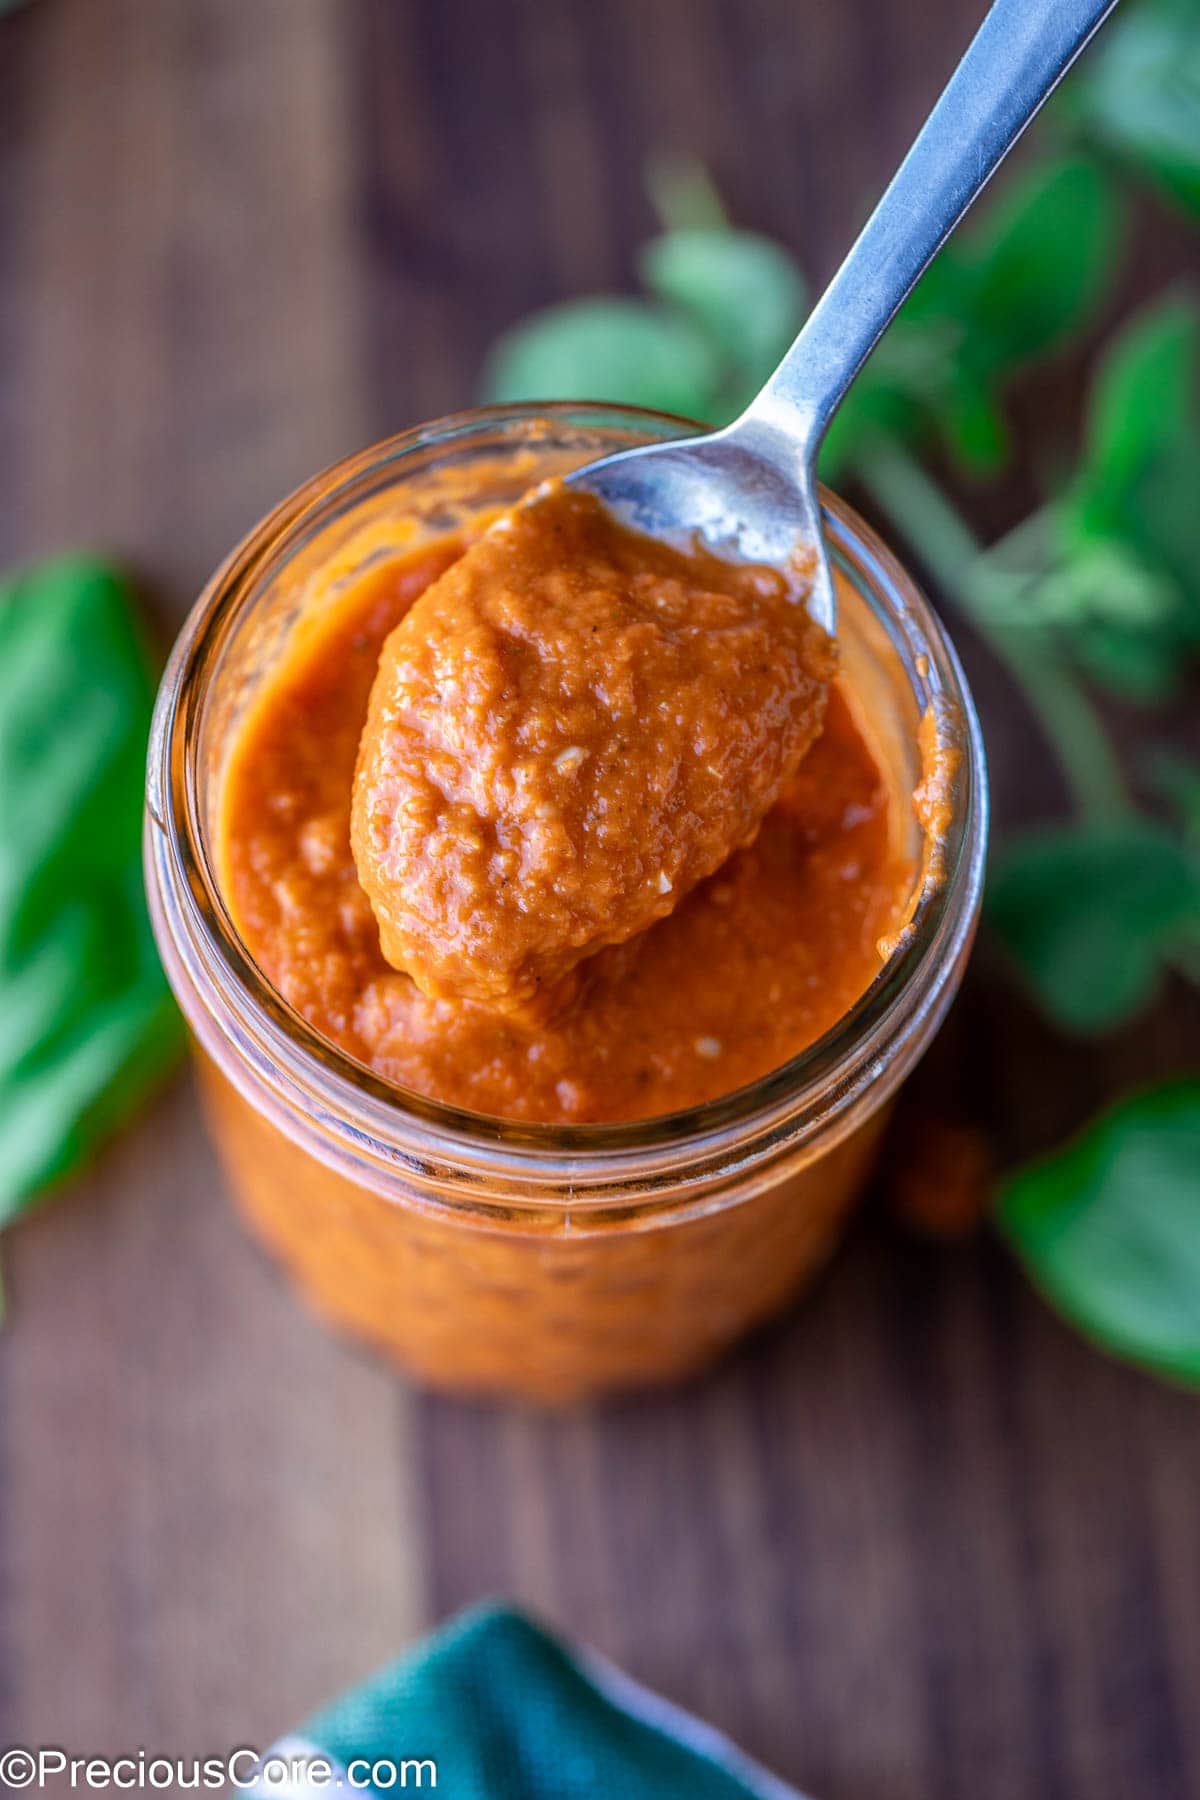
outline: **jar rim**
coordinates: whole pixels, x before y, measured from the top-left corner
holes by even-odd
[[[922,713],[931,706],[960,756],[941,878],[922,892],[904,937],[865,992],[826,1033],[775,1069],[725,1096],[674,1112],[603,1124],[560,1124],[499,1118],[441,1102],[383,1079],[317,1032],[268,981],[235,929],[205,846],[199,791],[198,744],[205,680],[261,575],[318,528],[361,484],[425,448],[454,449],[491,434],[514,443],[548,424],[678,436],[704,428],[677,416],[597,402],[542,402],[472,409],[412,428],[345,457],[300,486],[253,529],[213,576],[184,623],[160,687],[150,743],[147,812],[147,874],[156,931],[168,968],[207,984],[224,1039],[276,1096],[319,1117],[325,1138],[382,1171],[437,1172],[442,1179],[500,1177],[525,1188],[570,1182],[579,1200],[629,1188],[632,1171],[644,1192],[713,1166],[754,1161],[857,1112],[868,1087],[877,1105],[881,1072],[893,1064],[889,1092],[939,1022],[973,931],[982,889],[988,809],[984,748],[976,710],[956,653],[921,590],[871,528],[843,501],[821,487],[824,526],[833,556],[886,604],[891,637]],[[908,1059],[898,1055],[907,1036],[917,1045]]]

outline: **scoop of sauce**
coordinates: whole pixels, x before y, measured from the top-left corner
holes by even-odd
[[[450,538],[373,567],[312,618],[262,684],[235,731],[222,784],[218,845],[221,886],[238,930],[266,977],[315,1030],[386,1081],[493,1116],[561,1124],[629,1120],[670,1112],[730,1093],[789,1060],[842,1018],[881,968],[880,940],[896,929],[910,901],[915,870],[895,821],[911,802],[873,753],[845,672],[830,687],[823,729],[754,836],[658,921],[625,943],[603,949],[578,969],[575,1003],[541,1018],[426,993],[388,960],[351,852],[351,786],[381,649],[464,549]]]
[[[593,496],[553,483],[496,522],[426,590],[386,640],[373,685],[354,778],[351,836],[358,877],[375,913],[383,956],[427,995],[542,1016],[561,1009],[579,983],[573,972],[600,950],[636,939],[752,839],[821,730],[835,651],[781,572],[679,550],[621,527]]]

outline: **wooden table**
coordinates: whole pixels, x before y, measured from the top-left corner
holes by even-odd
[[[813,1300],[693,1389],[557,1419],[427,1398],[314,1324],[233,1221],[185,1080],[67,1196],[4,1240],[11,1318],[0,1343],[0,1740],[205,1755],[268,1738],[463,1602],[495,1591],[516,1595],[736,1735],[750,1750],[825,1800],[1181,1800],[1200,1791],[1200,1417],[1194,1400],[1099,1358],[1043,1309],[990,1235],[946,1250],[921,1244],[869,1211]],[[0,545],[5,560],[73,543],[108,545],[146,572],[169,632],[212,565],[264,509],[310,471],[369,438],[470,401],[482,351],[499,327],[547,298],[628,281],[634,247],[652,228],[640,173],[651,146],[685,146],[709,160],[738,216],[793,243],[820,277],[904,144],[979,14],[978,0],[490,0],[36,0],[0,22]],[[1038,1026],[983,950],[940,1065],[990,1127],[1002,1162],[1057,1139],[1110,1090],[1195,1057],[1198,1006],[1177,992],[1140,1029],[1088,1054]],[[1045,758],[1005,680],[965,642],[991,745],[1000,826],[1047,808]],[[1171,264],[1167,226],[1146,238],[1145,258]]]

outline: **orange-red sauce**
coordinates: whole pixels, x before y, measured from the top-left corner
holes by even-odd
[[[904,912],[913,871],[896,856],[889,808],[896,804],[837,684],[830,690],[824,728],[755,837],[648,929],[587,958],[571,1005],[543,1020],[427,993],[384,960],[374,912],[358,878],[350,842],[351,790],[368,701],[384,642],[428,584],[451,563],[461,546],[448,542],[365,575],[268,678],[232,745],[225,784],[221,850],[226,894],[237,926],[268,979],[317,1030],[386,1079],[445,1101],[504,1117],[563,1122],[620,1120],[667,1112],[728,1093],[784,1062],[829,1029],[863,993],[882,964],[879,944]]]

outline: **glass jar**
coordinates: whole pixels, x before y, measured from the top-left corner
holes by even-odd
[[[845,504],[826,494],[826,527],[841,591],[842,658],[898,792],[914,793],[931,752],[953,777],[932,855],[914,814],[912,918],[872,986],[837,1026],[803,1053],[740,1091],[683,1112],[626,1124],[569,1127],[512,1122],[463,1111],[389,1085],[319,1036],[270,986],[239,939],[218,889],[213,850],[224,763],[243,706],[294,635],[373,560],[447,533],[474,509],[510,502],[538,479],[624,445],[699,429],[676,419],[611,406],[563,405],[479,410],[408,432],[338,464],[297,492],[255,529],[213,579],[186,623],[163,679],[150,747],[146,846],[149,899],[162,957],[195,1039],[212,1131],[240,1209],[324,1314],[381,1345],[418,1377],[440,1386],[554,1402],[689,1374],[786,1303],[825,1260],[865,1179],[896,1088],[927,1046],[959,983],[979,911],[986,831],[985,764],[977,719],[955,654],[927,603],[891,555]]]

